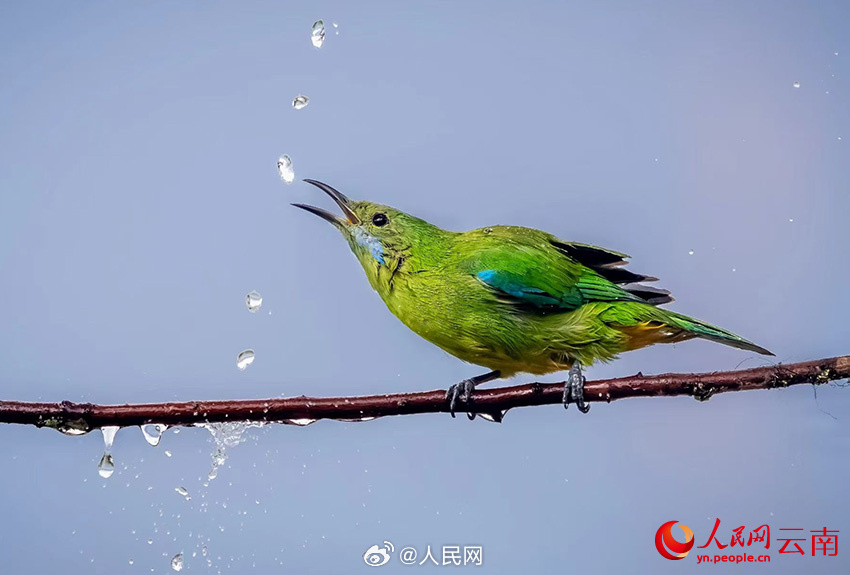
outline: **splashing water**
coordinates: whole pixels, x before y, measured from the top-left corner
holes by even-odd
[[[287,184],[291,184],[295,180],[295,175],[291,158],[285,154],[281,155],[277,163],[278,170],[281,180]]]
[[[168,426],[164,424],[147,424],[145,425],[139,426],[145,439],[148,444],[154,447],[158,445],[164,432],[168,429]]]
[[[171,568],[175,571],[181,571],[183,568],[183,556],[182,552],[175,555],[171,560]]]
[[[309,102],[309,97],[300,94],[294,98],[292,103],[292,107],[296,110],[300,110],[307,106]]]
[[[261,308],[263,300],[261,294],[256,291],[252,291],[246,295],[246,305],[248,309],[251,313],[255,313]]]
[[[104,453],[98,465],[98,472],[101,477],[108,478],[114,473],[114,463],[111,451],[113,446],[115,437],[119,428],[118,426],[106,426],[101,428],[104,441]]]
[[[243,371],[250,365],[254,362],[255,357],[255,353],[252,349],[248,349],[239,353],[237,357],[237,366],[239,370]]]
[[[323,20],[318,20],[312,25],[311,40],[313,46],[317,48],[321,48],[323,44],[325,37],[325,30]]]
[[[224,464],[228,456],[228,449],[236,446],[245,440],[244,433],[248,428],[255,427],[260,427],[264,424],[257,422],[219,422],[217,423],[207,423],[197,425],[209,430],[216,445],[216,449],[211,453],[212,465],[211,469],[208,475],[208,480],[211,481],[216,478],[220,467]]]

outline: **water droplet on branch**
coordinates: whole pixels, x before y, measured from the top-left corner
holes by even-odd
[[[75,436],[84,435],[90,431],[89,427],[85,420],[81,419],[77,419],[73,420],[69,420],[55,429],[66,435]]]
[[[111,452],[114,442],[115,437],[119,428],[118,426],[105,426],[101,428],[104,441],[104,452]]]
[[[316,422],[316,419],[304,418],[294,419],[282,420],[282,423],[285,424],[300,426],[307,426],[312,424]]]
[[[140,428],[144,437],[148,444],[155,447],[159,444],[163,433],[168,429],[167,425],[163,424],[148,424],[140,426]]]

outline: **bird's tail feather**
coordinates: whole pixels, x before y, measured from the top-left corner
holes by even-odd
[[[696,337],[709,340],[739,349],[756,352],[760,354],[773,356],[774,354],[768,350],[727,330],[687,316],[666,310],[664,310],[667,316],[666,323],[682,329]]]

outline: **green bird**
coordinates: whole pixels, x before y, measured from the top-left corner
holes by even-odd
[[[589,408],[584,399],[581,366],[613,360],[621,353],[660,343],[673,343],[699,338],[766,355],[773,353],[731,332],[696,319],[657,306],[674,301],[668,291],[641,285],[658,279],[624,269],[628,255],[591,245],[565,241],[540,230],[514,226],[494,226],[463,232],[450,232],[392,207],[365,201],[353,201],[327,184],[307,178],[307,182],[327,193],[343,211],[343,217],[310,205],[292,204],[327,220],[340,231],[361,264],[373,289],[377,291],[391,312],[415,333],[461,360],[488,368],[489,372],[451,386],[446,393],[452,417],[460,400],[470,410],[475,385],[521,372],[540,374],[570,370],[563,397],[565,408],[572,400],[584,414]]]

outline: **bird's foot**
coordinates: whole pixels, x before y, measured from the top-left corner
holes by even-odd
[[[579,362],[575,362],[570,369],[568,375],[568,379],[564,386],[563,397],[563,404],[566,410],[571,402],[575,402],[578,408],[581,413],[587,413],[591,407],[584,399],[584,385],[586,380],[582,374],[581,366]]]
[[[450,415],[454,418],[457,404],[459,399],[463,403],[469,406],[471,402],[472,393],[477,382],[470,378],[453,385],[446,391],[446,399],[449,400]],[[470,419],[474,419],[474,414],[467,413]]]
[[[454,418],[458,399],[468,407],[472,405],[472,394],[476,385],[497,379],[502,376],[499,370],[495,370],[472,378],[466,379],[450,387],[446,393],[446,398],[449,402],[450,415]],[[468,411],[467,415],[470,420],[475,419],[475,413]]]

